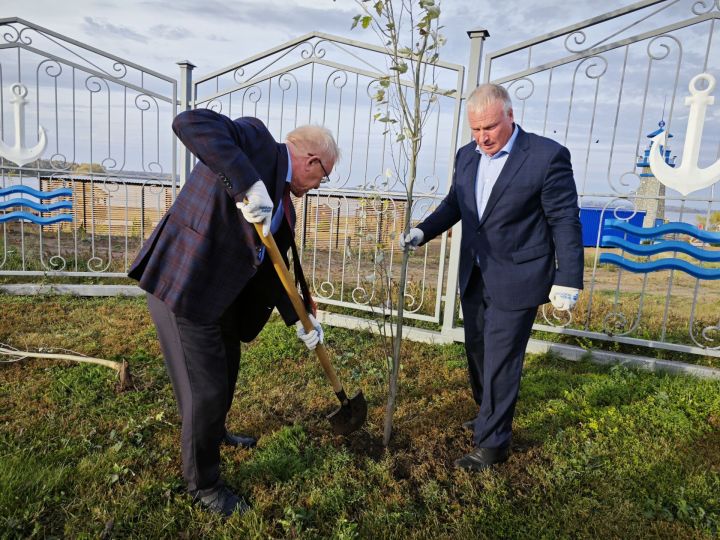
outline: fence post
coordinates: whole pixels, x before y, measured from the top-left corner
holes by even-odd
[[[192,71],[196,66],[186,59],[177,63],[180,67],[180,112],[192,109],[193,105],[193,96]],[[180,187],[184,186],[191,169],[191,153],[187,151],[184,145],[180,144],[179,149],[180,177]]]
[[[461,237],[461,223],[457,223],[452,229],[452,237],[449,260],[441,334],[453,340],[462,339],[463,333],[454,329],[454,321],[457,301],[458,277]],[[482,58],[482,52],[485,39],[490,36],[486,29],[478,29],[467,32],[470,42],[470,51],[466,83],[462,98],[463,104],[460,108],[459,114],[464,115],[464,104],[469,94],[478,84]],[[470,128],[465,115],[462,124],[460,146],[470,140]]]

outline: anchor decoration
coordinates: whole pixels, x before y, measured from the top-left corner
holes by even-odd
[[[681,165],[674,168],[667,164],[664,159],[661,146],[666,144],[667,131],[661,133],[652,138],[653,148],[649,156],[649,164],[652,172],[657,179],[666,186],[676,190],[685,196],[693,192],[710,186],[720,179],[720,159],[706,169],[698,167],[700,145],[707,106],[714,104],[715,98],[711,94],[716,84],[715,78],[706,72],[694,77],[689,84],[690,96],[685,97],[685,105],[690,107],[686,134]],[[703,90],[697,89],[697,83],[702,80],[707,81],[707,88]]]
[[[13,95],[10,101],[14,105],[15,137],[14,146],[11,147],[0,140],[0,156],[12,162],[16,163],[20,167],[37,159],[42,155],[47,143],[46,133],[42,126],[38,126],[38,135],[39,141],[34,147],[30,148],[24,147],[25,134],[24,115],[24,108],[27,102],[26,96],[28,92],[26,87],[20,83],[16,83],[11,86],[11,91]]]

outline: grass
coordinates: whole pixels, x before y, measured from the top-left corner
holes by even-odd
[[[136,388],[116,394],[112,372],[101,367],[40,361],[0,364],[0,538],[428,538],[711,538],[720,531],[720,382],[638,372],[618,366],[609,368],[585,362],[570,362],[548,355],[528,356],[517,410],[511,460],[495,470],[475,475],[453,469],[452,460],[471,449],[471,440],[458,426],[473,414],[462,346],[406,345],[394,439],[386,451],[381,446],[385,383],[377,337],[329,327],[326,333],[331,356],[350,391],[362,387],[370,405],[367,429],[346,438],[332,436],[324,417],[336,404],[319,366],[284,325],[274,319],[251,346],[243,347],[239,388],[228,423],[232,429],[261,437],[255,451],[222,449],[223,468],[228,483],[252,500],[253,511],[225,522],[194,507],[184,492],[179,460],[179,420],[154,331],[142,299],[0,296],[0,341],[21,348],[67,348],[90,355],[129,360]]]

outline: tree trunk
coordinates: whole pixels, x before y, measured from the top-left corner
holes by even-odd
[[[396,329],[393,342],[393,366],[390,378],[389,391],[384,424],[383,445],[387,447],[391,438],[393,426],[393,417],[395,409],[399,378],[403,329],[404,299],[406,287],[407,270],[410,254],[410,250],[406,248],[403,254],[398,290]],[[403,235],[408,232],[412,215],[412,195],[415,178],[417,173],[416,162],[417,152],[411,156],[409,175],[407,186],[407,202],[405,210],[405,223]]]

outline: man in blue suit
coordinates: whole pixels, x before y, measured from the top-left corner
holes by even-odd
[[[455,466],[469,470],[482,470],[507,460],[510,450],[512,421],[519,388],[525,350],[538,306],[550,300],[557,309],[572,309],[583,285],[583,251],[576,189],[568,150],[553,140],[525,132],[514,121],[511,100],[506,90],[499,85],[485,84],[475,89],[467,101],[468,120],[474,140],[460,149],[456,156],[454,178],[447,196],[428,218],[400,238],[400,247],[413,249],[439,235],[461,220],[462,226],[459,284],[465,325],[465,343],[471,389],[479,411],[475,419],[462,425],[473,430],[474,451],[455,461]]]
[[[248,448],[255,445],[256,439],[230,434],[224,424],[232,401],[239,369],[240,343],[250,341],[259,333],[275,306],[288,325],[296,323],[298,337],[312,350],[323,339],[321,327],[311,314],[315,330],[304,331],[252,223],[262,223],[264,235],[270,229],[287,264],[286,253],[292,242],[295,214],[289,194],[299,197],[318,186],[338,160],[339,151],[331,132],[319,126],[302,126],[287,134],[285,145],[277,143],[262,122],[255,118],[232,119],[205,108],[181,113],[173,122],[174,133],[199,160],[175,201],[144,245],[128,272],[147,293],[148,306],[156,328],[182,419],[181,450],[184,476],[191,496],[201,505],[224,516],[247,510],[248,504],[225,486],[220,474],[220,443]]]

